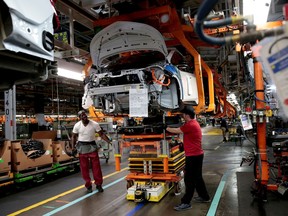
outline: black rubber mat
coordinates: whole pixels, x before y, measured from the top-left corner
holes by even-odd
[[[246,216],[283,216],[287,216],[288,214],[287,208],[288,200],[283,198],[279,193],[275,192],[269,191],[267,195],[267,202],[262,202],[254,198],[251,193],[251,187],[253,183],[254,178],[252,172],[237,172],[237,177],[238,199],[239,204],[238,213],[239,216],[245,215]]]

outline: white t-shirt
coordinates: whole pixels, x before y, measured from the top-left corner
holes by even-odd
[[[94,141],[95,139],[95,133],[99,132],[101,129],[100,125],[96,122],[92,120],[89,120],[89,122],[85,127],[82,122],[82,121],[77,122],[74,126],[73,129],[72,133],[78,134],[78,141],[89,142]]]

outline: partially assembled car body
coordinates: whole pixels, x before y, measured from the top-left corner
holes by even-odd
[[[118,21],[105,28],[95,35],[90,45],[90,52],[93,63],[97,68],[96,72],[91,73],[85,87],[85,91],[83,99],[83,107],[86,108],[92,103],[97,107],[101,107],[105,113],[129,113],[129,90],[143,88],[147,89],[148,95],[148,108],[149,114],[155,114],[165,110],[176,110],[180,108],[182,104],[198,105],[198,96],[197,85],[195,76],[191,70],[185,63],[185,56],[173,48],[167,49],[164,39],[160,32],[151,26],[141,23],[122,21]]]
[[[53,37],[55,25],[53,27],[53,20],[55,24],[56,14],[52,0],[31,0],[27,1],[19,0],[0,0],[0,69],[2,76],[0,83],[0,89],[3,90],[9,89],[14,85],[44,80],[48,78],[48,74],[53,73],[53,69],[57,71],[57,67],[54,64],[54,42]]]

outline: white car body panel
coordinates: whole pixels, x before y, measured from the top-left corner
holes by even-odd
[[[152,50],[161,52],[165,57],[167,54],[167,50],[164,39],[160,32],[154,28],[148,25],[141,23],[131,22],[119,21],[110,25],[95,35],[90,44],[90,51],[93,62],[96,67],[100,68],[105,66],[104,60],[113,55],[131,51],[144,50]]]
[[[190,101],[195,101],[198,105],[198,89],[194,87],[197,87],[197,84],[196,77],[190,73],[182,71],[180,71],[181,78],[183,87],[183,96],[182,100],[185,104],[186,103]]]
[[[0,31],[2,42],[0,45],[0,50],[9,50],[15,52],[20,52],[45,59],[50,60],[54,60],[54,50],[47,50],[43,47],[43,43],[42,32],[45,31],[50,33],[53,35],[54,32],[53,25],[54,8],[51,4],[50,0],[29,0],[29,2],[21,0],[4,0],[9,9],[10,14],[12,21],[12,25],[7,28],[7,24],[0,20]],[[6,26],[6,31],[4,30]]]
[[[23,0],[0,0],[0,71],[5,75],[0,81],[0,90],[6,90],[10,89],[15,85],[45,81],[52,74],[57,75],[57,63],[54,59],[54,28],[57,28],[57,22],[58,18],[53,3],[49,0],[31,0],[27,1]]]

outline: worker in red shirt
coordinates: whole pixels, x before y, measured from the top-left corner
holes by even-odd
[[[181,127],[175,128],[167,127],[167,131],[171,133],[179,134],[183,134],[183,140],[185,156],[185,160],[184,181],[186,190],[184,195],[181,199],[181,203],[173,208],[177,211],[187,210],[191,208],[191,202],[195,190],[195,188],[198,194],[198,197],[194,197],[193,201],[200,202],[210,202],[210,197],[207,191],[205,183],[202,176],[202,168],[204,156],[204,152],[202,148],[202,133],[201,128],[199,124],[195,118],[195,113],[192,107],[185,106],[181,111],[183,119],[186,121]]]

